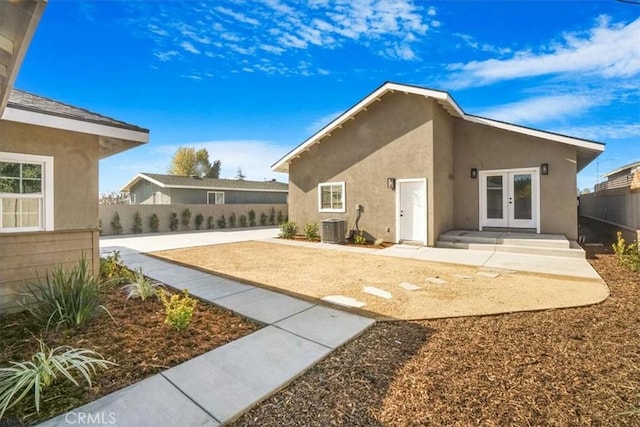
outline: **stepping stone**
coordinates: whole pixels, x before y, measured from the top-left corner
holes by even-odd
[[[452,276],[461,279],[472,279],[473,277],[469,275],[463,274],[452,274]]]
[[[389,292],[375,287],[368,286],[364,288],[363,287],[363,292],[386,299],[391,299],[393,295]]]
[[[425,280],[428,282],[434,284],[445,284],[448,283],[444,280],[437,277],[429,277]]]
[[[497,278],[499,275],[499,273],[491,272],[477,272],[476,275],[489,278]]]
[[[403,282],[399,284],[399,286],[406,290],[411,291],[422,289],[421,287],[407,282]]]
[[[321,300],[342,306],[356,308],[360,308],[366,305],[366,303],[357,300],[353,298],[340,295],[332,295],[321,298]]]

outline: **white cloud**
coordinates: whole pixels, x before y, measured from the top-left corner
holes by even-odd
[[[157,52],[154,54],[159,60],[164,62],[168,61],[172,58],[179,55],[178,51],[172,50],[171,51],[161,52]]]
[[[199,54],[200,52],[198,49],[193,46],[193,44],[187,41],[184,41],[180,43],[180,46],[186,51],[195,54]]]
[[[235,19],[240,22],[249,24],[257,27],[260,23],[257,19],[251,18],[242,13],[234,12],[233,10],[220,6],[214,9],[218,12],[231,17]]]
[[[633,138],[637,139],[637,143],[640,143],[640,124],[621,123],[614,122],[604,125],[591,125],[560,128],[554,129],[555,132],[559,133],[597,141],[626,139]]]
[[[314,134],[330,123],[345,112],[343,111],[338,111],[331,113],[327,114],[318,118],[309,124],[305,129],[310,134]]]
[[[640,73],[640,18],[628,24],[612,24],[607,17],[600,17],[596,26],[585,33],[569,33],[564,35],[562,40],[549,46],[541,46],[537,52],[526,50],[517,51],[508,59],[492,59],[481,61],[473,61],[463,64],[451,64],[448,68],[456,73],[451,77],[449,87],[457,88],[486,85],[499,81],[556,74],[574,74],[579,73],[607,78],[618,77],[630,77]]]

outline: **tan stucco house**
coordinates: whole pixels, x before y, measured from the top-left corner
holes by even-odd
[[[27,47],[44,8],[45,2],[33,0],[20,0],[0,3],[0,70],[0,95],[0,234],[0,313],[17,308],[17,294],[25,282],[41,277],[56,264],[73,265],[84,256],[90,262],[95,273],[99,268],[98,195],[98,163],[100,159],[148,141],[148,130],[82,109],[12,88],[14,80]]]
[[[391,242],[412,241],[431,246],[435,245],[440,234],[450,230],[513,230],[564,235],[570,240],[577,240],[576,174],[604,150],[604,144],[587,140],[534,129],[467,114],[447,92],[388,82],[378,88],[275,163],[272,170],[289,173],[289,218],[300,224],[332,218],[346,219],[350,229],[360,211],[359,226],[369,237]]]

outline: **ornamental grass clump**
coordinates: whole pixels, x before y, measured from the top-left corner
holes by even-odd
[[[110,365],[117,365],[116,363],[106,360],[98,353],[87,349],[62,346],[51,349],[39,339],[40,350],[33,355],[30,361],[20,362],[10,362],[10,366],[0,368],[0,420],[6,410],[23,401],[28,395],[32,395],[36,410],[39,414],[43,392],[56,380],[66,378],[78,387],[80,385],[76,378],[80,377],[85,379],[91,388],[91,376],[96,374],[97,368],[108,369]]]
[[[136,279],[132,282],[122,287],[122,289],[127,296],[127,299],[134,298],[138,298],[144,301],[145,300],[150,297],[157,297],[157,289],[160,285],[160,284],[151,280],[144,275],[141,268],[134,273]]]
[[[180,331],[184,330],[190,324],[197,302],[195,299],[190,297],[186,288],[182,293],[182,295],[176,294],[171,295],[162,289],[158,289],[157,293],[165,309],[166,314],[165,323]]]

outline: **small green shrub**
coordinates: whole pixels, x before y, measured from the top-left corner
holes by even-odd
[[[208,216],[207,219],[207,229],[214,229],[214,217],[212,216]]]
[[[226,225],[227,225],[225,216],[224,214],[217,220],[218,228],[224,229],[225,227],[226,229]]]
[[[189,230],[190,228],[190,223],[192,214],[189,208],[182,210],[181,217],[181,222],[184,228],[184,229]]]
[[[315,241],[320,239],[319,231],[319,227],[318,223],[312,222],[308,223],[306,223],[303,228],[303,233],[305,236],[307,240]]]
[[[277,224],[279,225],[285,222],[285,219],[283,214],[282,211],[279,210],[278,212],[277,219]]]
[[[123,265],[118,251],[114,251],[104,258],[100,258],[100,278],[107,284],[112,284],[117,285],[131,282],[135,280],[135,275]]]
[[[248,223],[247,220],[247,216],[243,214],[241,214],[239,218],[239,223],[240,227],[247,227]]]
[[[159,219],[155,212],[153,213],[150,218],[149,223],[151,232],[158,232],[159,230]]]
[[[379,247],[384,245],[384,240],[381,238],[379,238],[375,240],[374,245],[374,246]]]
[[[113,231],[113,233],[117,235],[122,234],[123,230],[123,228],[120,221],[120,217],[118,212],[114,212],[113,218],[111,222],[111,226]]]
[[[617,233],[617,243],[612,244],[612,248],[617,257],[619,262],[621,265],[634,271],[640,271],[640,255],[638,242],[634,242],[628,245],[627,246],[620,230]]]
[[[256,226],[256,215],[254,209],[250,210],[248,214],[249,224],[252,227]]]
[[[236,226],[236,217],[235,213],[232,213],[229,217],[229,228],[235,228]]]
[[[144,275],[141,268],[135,272],[135,279],[133,282],[121,287],[127,296],[127,299],[134,298],[139,298],[144,301],[145,299],[153,296],[157,296],[157,289],[160,284],[152,281]]]
[[[181,297],[180,294],[169,295],[166,291],[158,288],[158,295],[164,306],[166,314],[165,323],[170,325],[179,331],[183,330],[190,324],[197,302],[197,301],[189,296],[186,288],[183,292]]]
[[[100,283],[90,272],[89,264],[84,257],[69,271],[65,270],[61,265],[56,266],[50,274],[48,271],[44,281],[26,282],[27,292],[21,294],[28,299],[22,303],[36,319],[48,328],[52,322],[57,327],[72,328],[81,326],[93,318],[100,308],[110,314],[106,307],[100,304]]]
[[[298,232],[298,227],[296,223],[291,221],[286,221],[288,222],[283,222],[280,226],[280,230],[279,237],[281,238],[288,239],[292,239]]]
[[[276,217],[275,209],[272,207],[269,215],[268,222],[269,220],[269,225],[275,225],[275,221]]]
[[[19,403],[31,394],[37,412],[39,413],[43,392],[59,378],[66,378],[78,387],[80,385],[76,378],[83,377],[91,388],[91,375],[96,373],[98,368],[108,369],[109,365],[117,365],[116,363],[106,360],[98,353],[87,349],[62,346],[51,349],[39,339],[40,350],[33,355],[30,361],[20,362],[10,362],[10,366],[0,368],[0,420],[6,410]]]
[[[260,225],[262,226],[266,226],[268,222],[268,216],[267,214],[263,212],[260,216]]]
[[[178,227],[178,218],[176,213],[174,212],[172,212],[170,216],[169,223],[169,227],[172,232],[173,232],[177,231]]]
[[[360,232],[354,235],[353,240],[354,244],[359,245],[365,245],[367,242],[366,238],[364,236],[364,230],[360,230]]]
[[[142,218],[141,218],[140,214],[137,210],[134,216],[134,223],[132,227],[132,231],[134,234],[138,234],[143,232]]]
[[[195,220],[195,226],[196,230],[201,230],[202,226],[202,224],[204,221],[204,216],[200,213],[196,215]]]

